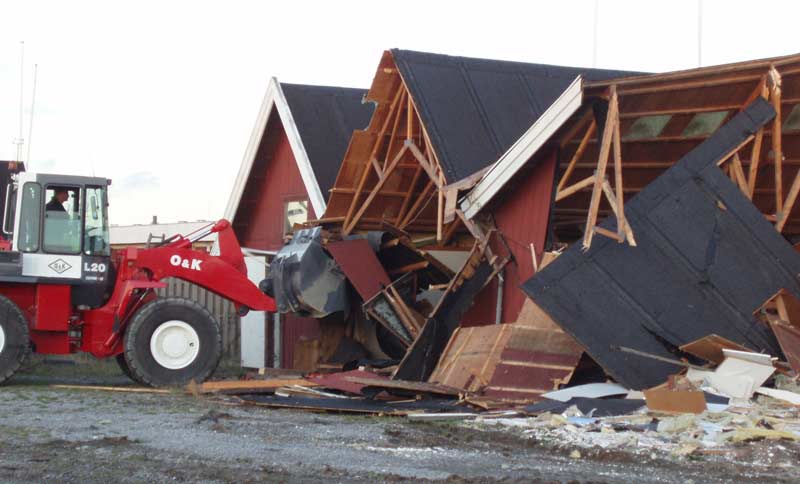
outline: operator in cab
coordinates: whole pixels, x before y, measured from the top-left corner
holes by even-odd
[[[64,208],[63,203],[67,201],[69,197],[67,189],[59,189],[61,188],[55,190],[52,198],[46,205],[46,212],[61,212],[66,213],[66,209]]]

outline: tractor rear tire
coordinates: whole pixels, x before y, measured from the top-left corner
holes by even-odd
[[[147,385],[159,387],[164,386],[185,385],[192,381],[201,383],[211,376],[218,366],[222,352],[222,340],[220,326],[211,314],[205,307],[194,301],[180,298],[164,298],[149,302],[134,314],[126,330],[124,342],[124,358],[133,380]]]
[[[4,296],[0,295],[0,383],[5,382],[20,368],[30,352],[30,335],[27,321],[21,311],[14,302]]]

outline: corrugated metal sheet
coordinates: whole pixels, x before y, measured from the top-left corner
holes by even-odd
[[[670,350],[712,333],[753,349],[779,355],[780,349],[769,329],[755,319],[753,312],[782,287],[800,295],[800,257],[756,208],[715,164],[775,115],[773,109],[760,98],[625,204],[625,210],[639,246],[631,247],[604,237],[597,237],[587,252],[577,243],[522,286],[524,291],[564,329],[575,337],[593,358],[621,384],[638,389],[660,384],[676,370],[673,365],[612,350],[615,345],[622,345],[660,356],[673,357]],[[615,219],[603,221],[602,227],[615,231]]]
[[[429,134],[448,182],[453,182],[466,177],[494,162],[525,132],[574,80],[579,74],[590,80],[601,80],[635,74],[631,72],[568,67],[460,57],[393,49],[391,53]]]

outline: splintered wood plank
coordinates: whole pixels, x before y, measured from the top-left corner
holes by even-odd
[[[616,202],[612,205],[616,208],[615,213],[617,220],[617,235],[621,238],[626,234],[627,222],[624,210],[624,198],[621,149],[619,114],[618,107],[615,111],[615,117],[612,142],[613,142],[614,171],[615,179],[615,186]]]
[[[775,212],[778,217],[782,217],[783,205],[783,183],[782,168],[783,160],[781,131],[782,127],[781,118],[781,76],[773,67],[770,71],[771,84],[770,93],[770,98],[776,113],[773,122],[771,136],[774,161],[775,196],[776,210]]]
[[[110,392],[133,393],[167,394],[173,393],[168,389],[161,389],[145,387],[113,386],[78,385],[55,384],[53,385],[48,385],[52,388],[74,390],[85,390]]]
[[[413,392],[434,394],[452,396],[458,396],[463,390],[446,386],[422,382],[398,380],[387,380],[375,378],[355,377],[345,377],[345,380],[366,386],[380,388],[402,390]]]
[[[596,175],[592,175],[560,191],[556,194],[555,201],[558,202],[588,187],[594,185],[597,178]]]
[[[218,381],[206,382],[202,384],[194,386],[189,390],[196,391],[201,394],[208,393],[224,393],[228,394],[245,393],[256,393],[266,391],[272,391],[280,387],[296,385],[296,386],[313,387],[319,386],[318,384],[304,379],[270,379],[268,380],[250,380]]]
[[[681,346],[680,349],[685,352],[697,357],[716,364],[720,364],[725,359],[722,349],[729,349],[733,350],[751,352],[752,350],[715,334],[711,334]]]
[[[760,160],[760,156],[763,139],[764,130],[762,126],[758,130],[755,135],[751,152],[751,159],[749,168],[748,183],[748,195],[751,200],[755,191],[755,187],[757,178]]]

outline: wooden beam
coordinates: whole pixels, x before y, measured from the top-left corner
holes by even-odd
[[[596,172],[595,176],[587,221],[582,245],[585,251],[590,247],[597,219],[597,214],[599,207],[602,190],[602,184],[605,178],[605,174],[612,142],[614,128],[614,124],[617,120],[617,112],[618,108],[616,87],[613,84],[610,88],[611,94],[606,119],[603,130],[602,139]]]
[[[413,142],[413,121],[414,111],[410,95],[407,95],[407,109],[406,132],[406,139]]]
[[[560,191],[556,194],[555,201],[558,202],[594,184],[596,177],[595,175],[592,175]]]
[[[723,104],[721,105],[683,108],[652,110],[632,111],[620,112],[620,119],[635,119],[640,117],[665,115],[695,114],[699,113],[723,111],[738,110],[741,108],[741,104]]]
[[[441,242],[443,235],[444,214],[445,208],[444,191],[442,187],[444,186],[444,182],[443,175],[441,171],[439,171],[439,181],[437,191],[437,236],[436,241]]]
[[[382,168],[379,163],[375,158],[370,158],[370,161],[375,171],[379,178],[383,177],[383,173]]]
[[[421,193],[407,213],[405,217],[402,221],[398,226],[399,228],[403,229],[413,221],[416,213],[428,198],[432,189],[433,189],[434,185],[433,181],[430,179]]]
[[[669,91],[674,91],[694,89],[708,87],[714,87],[729,84],[735,84],[758,80],[761,78],[761,74],[737,76],[711,80],[692,81],[680,83],[674,83],[638,88],[626,88],[620,89],[619,94],[629,96],[643,94],[648,94]]]
[[[413,192],[418,182],[418,180],[422,172],[422,166],[418,165],[416,169],[411,183],[407,191],[402,205],[395,220],[395,225],[399,226],[403,218],[410,203]]]
[[[763,140],[764,130],[762,126],[755,134],[751,153],[749,170],[748,181],[748,194],[750,199],[752,199],[754,192],[757,179],[758,170],[760,161],[761,147]]]
[[[559,143],[559,147],[563,149],[569,141],[575,137],[590,121],[594,122],[594,113],[592,109],[588,107],[578,121],[574,123],[560,139]]]
[[[408,96],[407,92],[404,90],[400,101],[398,105],[396,113],[394,115],[394,121],[391,132],[388,145],[385,153],[383,169],[385,171],[394,146],[395,141],[397,137],[397,132],[400,120],[402,119],[402,108],[403,100],[407,98]]]
[[[614,214],[618,221],[620,218],[618,210],[618,203],[608,180],[603,180],[603,191],[611,207]],[[633,247],[637,246],[632,229],[626,220],[622,233],[618,230],[618,235],[620,235],[619,241],[622,242],[623,238],[627,240],[628,244]]]
[[[343,230],[343,235],[349,235],[358,222],[361,217],[369,206],[372,201],[388,179],[407,150],[407,145],[404,145],[400,150],[384,172],[384,177],[379,179],[359,209],[350,221],[349,225],[345,222]],[[354,200],[358,197],[357,193]]]
[[[457,228],[461,225],[462,221],[460,217],[456,217],[451,224],[450,223],[445,231],[444,236],[440,244],[445,245],[450,241],[455,233]]]
[[[733,155],[731,159],[730,168],[732,177],[739,187],[742,192],[751,199],[753,198],[749,194],[749,190],[743,169],[743,166],[740,158],[738,152]]]
[[[426,172],[429,178],[438,186],[438,175],[435,166],[430,162],[413,142],[408,145],[409,149],[419,164]]]
[[[800,171],[798,171],[795,177],[788,193],[781,212],[777,216],[777,221],[775,226],[778,232],[782,232],[788,220],[795,203],[800,192]]]
[[[624,242],[624,237],[616,233],[606,229],[599,226],[594,226],[592,230],[596,233],[610,238],[620,243]]]
[[[578,161],[583,154],[588,144],[589,139],[593,136],[596,130],[596,121],[592,120],[579,145],[568,165],[557,187],[557,192],[561,191],[564,187],[569,179]]]
[[[621,237],[625,234],[625,230],[627,226],[627,222],[624,211],[624,197],[621,150],[619,113],[617,107],[615,111],[615,118],[613,128],[613,136],[612,140],[614,163],[616,202],[617,234]],[[616,102],[616,93],[614,90],[612,99]]]
[[[770,69],[770,99],[774,108],[776,113],[773,122],[773,126],[771,136],[774,161],[775,196],[776,210],[776,216],[780,217],[783,207],[783,188],[782,165],[783,160],[781,132],[781,76],[774,67]]]
[[[390,276],[399,275],[416,270],[427,268],[430,263],[426,260],[421,261],[409,264],[399,267],[391,269],[387,272]]]

